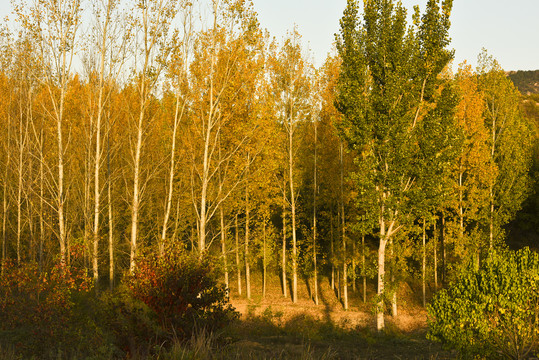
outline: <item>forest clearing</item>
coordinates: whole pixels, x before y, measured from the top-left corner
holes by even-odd
[[[506,72],[486,48],[479,53],[476,69],[466,62],[455,64],[450,35],[453,0],[428,0],[424,8],[407,9],[397,0],[346,1],[334,46],[322,66],[315,66],[296,26],[280,42],[262,28],[251,0],[216,0],[196,2],[180,0],[39,0],[12,2],[13,19],[2,22],[0,29],[0,347],[0,359],[221,358],[376,359],[527,358],[539,352],[539,95],[535,93],[534,73]]]

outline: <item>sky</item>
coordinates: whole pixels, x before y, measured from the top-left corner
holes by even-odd
[[[478,54],[485,48],[494,56],[505,70],[539,70],[539,0],[453,0],[450,35],[452,39],[451,47],[455,50],[455,65],[465,60],[475,67]],[[335,33],[339,32],[339,22],[346,5],[346,0],[254,0],[254,5],[259,17],[261,25],[280,41],[296,23],[299,31],[303,36],[304,44],[314,52],[315,64],[320,66],[331,49]],[[421,10],[425,9],[427,0],[401,0],[411,16],[414,5],[419,5]]]
[[[475,67],[477,57],[482,48],[486,48],[490,55],[494,56],[505,70],[539,70],[539,0],[453,0],[452,23],[450,33],[452,39],[451,48],[455,49],[454,68],[464,60]],[[335,33],[339,32],[339,22],[346,4],[346,0],[253,0],[262,27],[267,28],[272,36],[281,41],[295,25],[302,36],[304,46],[309,48],[316,66],[322,65],[328,53],[332,50]],[[414,5],[419,5],[421,10],[424,10],[427,0],[402,0],[403,4],[411,13]],[[10,0],[0,0],[0,20],[10,13]]]

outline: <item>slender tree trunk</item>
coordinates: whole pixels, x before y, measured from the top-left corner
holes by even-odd
[[[215,99],[214,86],[214,74],[216,61],[217,21],[217,2],[213,1],[213,30],[211,40],[211,55],[209,79],[209,109],[206,122],[203,129],[204,143],[203,161],[202,166],[200,207],[199,214],[199,235],[198,248],[200,256],[203,256],[203,253],[206,249],[206,225],[209,220],[207,205],[208,189],[211,178],[211,171],[210,166],[212,158],[211,157],[212,130],[217,124],[219,115],[218,114],[217,104]]]
[[[489,191],[490,198],[490,202],[489,225],[489,249],[493,249],[494,237],[494,200],[493,185],[491,185]]]
[[[377,330],[379,331],[383,330],[384,326],[384,302],[383,298],[385,289],[384,288],[385,266],[385,253],[387,242],[386,225],[384,215],[385,208],[383,203],[380,212],[379,222],[380,230],[380,240],[378,252],[378,267],[377,286],[377,290],[378,302],[376,308],[376,316]]]
[[[64,159],[63,155],[64,149],[62,134],[62,127],[64,106],[65,88],[65,74],[63,74],[64,77],[60,97],[60,108],[57,117],[57,135],[58,157],[58,191],[57,195],[59,234],[61,263],[65,265],[67,257],[66,244],[66,229],[64,215],[65,198],[64,189]]]
[[[133,274],[136,264],[136,258],[138,251],[137,247],[138,233],[138,221],[140,206],[140,163],[142,147],[145,104],[145,81],[143,77],[141,87],[141,100],[137,131],[137,141],[135,150],[134,169],[134,176],[133,191],[132,206],[131,229],[130,263],[130,273]]]
[[[440,228],[441,236],[441,241],[442,261],[442,284],[446,285],[445,284],[446,280],[446,254],[445,233],[445,214],[446,213],[442,212],[441,219],[441,230]]]
[[[177,235],[179,230],[180,220],[180,199],[179,196],[176,202],[176,209],[175,213],[176,215],[174,223],[174,228],[172,236],[172,241],[174,241],[177,239]]]
[[[282,260],[281,264],[282,270],[282,279],[283,295],[286,299],[287,295],[287,284],[286,273],[287,275],[286,268],[286,238],[287,240],[286,226],[286,184],[284,180],[283,189],[283,208],[282,213],[283,223],[283,227],[282,250]]]
[[[356,290],[356,243],[354,240],[352,243],[352,270],[351,270],[353,275],[352,282],[352,290],[355,294]]]
[[[494,235],[494,194],[493,187],[494,185],[492,181],[489,188],[490,211],[489,216],[489,249],[493,249]],[[494,116],[492,118],[492,135],[491,144],[492,142],[491,151],[491,159],[492,163],[495,163],[496,139],[496,117],[494,109],[494,105],[491,112]]]
[[[41,273],[43,266],[43,249],[45,237],[44,211],[44,135],[43,124],[41,123],[39,139],[39,192],[39,227],[40,231],[39,244],[39,250],[38,263],[39,273]]]
[[[319,304],[318,293],[318,285],[317,262],[317,247],[316,249],[317,241],[317,194],[318,190],[317,177],[317,124],[315,121],[314,126],[314,172],[313,176],[314,180],[313,199],[313,254],[314,286],[314,301],[317,306]]]
[[[3,277],[6,259],[6,252],[7,234],[6,229],[7,231],[7,211],[8,207],[7,200],[7,180],[4,184],[3,193],[3,208],[2,231],[2,263],[1,274]],[[7,174],[7,169],[6,172]]]
[[[110,157],[111,153],[110,144],[110,134],[111,130],[110,123],[110,116],[107,117],[108,120],[107,125],[108,125],[107,142],[107,194],[108,222],[108,234],[109,256],[109,286],[112,291],[114,287],[115,268],[114,263],[115,263],[114,258],[113,223],[112,193],[111,161]]]
[[[292,120],[291,122],[289,132],[289,174],[290,196],[291,211],[292,233],[292,282],[293,280],[292,289],[292,297],[293,303],[296,303],[298,299],[297,296],[297,288],[298,284],[297,271],[297,249],[296,226],[296,212],[294,180],[293,169],[293,137]]]
[[[28,194],[26,197],[27,207],[26,207],[28,223],[29,236],[28,243],[29,247],[28,252],[28,259],[33,262],[35,262],[37,253],[36,248],[36,237],[34,231],[34,215],[33,202],[31,197]],[[29,169],[31,172],[31,163]],[[30,174],[29,178],[32,179],[32,177]]]
[[[246,281],[246,291],[247,299],[251,299],[250,274],[250,264],[249,243],[249,239],[250,233],[249,235],[250,225],[250,214],[249,191],[249,164],[250,160],[248,154],[247,161],[247,167],[246,174],[247,178],[246,180],[245,195],[246,203],[245,208],[246,212],[245,227],[245,259]]]
[[[19,119],[18,153],[18,160],[17,169],[18,173],[17,192],[17,198],[16,202],[17,206],[17,221],[16,248],[17,264],[19,265],[21,261],[21,247],[22,225],[22,206],[23,200],[22,195],[24,175],[24,156],[26,147],[27,129],[23,124],[24,116],[23,104],[24,98],[22,89],[24,86],[21,78],[19,83],[21,90],[19,101]],[[29,96],[28,101],[30,101],[30,93]]]
[[[463,240],[464,234],[464,219],[463,198],[463,177],[464,173],[462,169],[462,164],[461,166],[461,170],[459,173],[459,210],[458,208],[459,214],[459,242],[461,245]]]
[[[97,284],[99,277],[98,259],[99,241],[99,218],[101,205],[100,200],[101,189],[100,188],[100,180],[101,158],[102,154],[101,145],[101,134],[102,120],[104,111],[105,71],[105,61],[107,54],[107,42],[109,26],[113,9],[113,3],[109,0],[106,5],[104,21],[102,24],[101,42],[99,50],[100,54],[99,77],[99,88],[98,103],[96,123],[96,140],[94,172],[94,209],[93,234],[93,267],[94,279]],[[110,257],[110,249],[109,254]]]
[[[333,210],[333,206],[330,212],[330,251],[331,261],[330,259],[331,267],[331,287],[334,292],[335,288],[335,264],[334,243],[334,225]]]
[[[342,284],[341,271],[339,267],[336,268],[337,287],[337,297],[341,302],[342,300],[342,292],[341,294]]]
[[[176,97],[175,112],[174,117],[172,139],[172,143],[170,155],[170,164],[168,177],[167,198],[166,202],[162,228],[161,235],[161,240],[159,246],[159,254],[162,256],[164,252],[164,247],[166,239],[169,219],[171,211],[174,185],[175,164],[176,158],[175,159],[176,149],[176,140],[179,123],[182,116],[184,110],[184,106],[182,106],[181,113],[180,115],[179,94],[179,90]],[[227,286],[228,288],[228,282],[226,282]],[[226,273],[226,277],[229,275]]]
[[[433,265],[435,288],[437,291],[438,287],[438,278],[437,249],[438,236],[437,231],[437,221],[435,221],[433,227],[434,225],[433,232],[434,233],[433,240],[433,260],[434,264]]]
[[[193,252],[193,253],[198,250],[197,249],[195,246],[195,239],[197,235],[198,237],[198,229],[199,227],[198,220],[195,225],[195,227],[192,227],[191,230],[190,242],[191,246],[191,252]],[[195,231],[196,229],[196,233],[195,235]]]
[[[264,298],[266,294],[266,290],[267,270],[266,247],[266,220],[264,217],[263,224],[263,272],[262,293],[262,297]]]
[[[422,230],[422,295],[423,307],[427,306],[426,305],[426,221],[427,220],[423,219]]]
[[[109,286],[112,291],[114,287],[115,265],[114,257],[113,224],[112,194],[110,175],[110,162],[108,168],[109,176],[107,189],[108,211],[108,230],[109,264]]]
[[[366,303],[367,279],[366,276],[366,268],[365,249],[365,235],[362,235],[362,262],[363,282],[363,302]]]
[[[222,205],[220,207],[220,225],[221,229],[220,233],[221,237],[221,247],[223,260],[225,285],[228,290],[229,287],[229,277],[227,261],[226,250],[226,231],[224,221],[224,211]]]
[[[384,328],[384,306],[383,302],[384,288],[385,264],[385,250],[387,242],[385,238],[385,234],[381,234],[380,243],[378,253],[378,276],[377,281],[378,285],[377,289],[377,293],[379,300],[377,304],[376,311],[377,330],[380,331]]]
[[[7,192],[9,180],[8,180],[10,164],[11,148],[9,145],[10,135],[11,133],[10,118],[8,115],[7,122],[7,144],[6,149],[7,153],[5,167],[4,172],[3,195],[3,206],[2,229],[2,254],[1,273],[0,275],[4,276],[5,267],[5,263],[7,259],[6,249],[7,247],[7,221],[8,203],[7,198],[8,190]]]
[[[226,246],[226,231],[224,217],[224,203],[221,203],[219,207],[220,218],[220,222],[221,248],[223,261],[225,282],[226,288],[229,288],[229,277],[227,261]],[[220,168],[218,172],[219,180],[218,178],[219,184],[219,193],[223,192],[222,191],[223,183],[222,177],[221,170]],[[221,140],[219,136],[218,142],[219,158],[220,162],[222,160],[221,151]]]
[[[90,197],[92,192],[91,179],[93,174],[92,171],[92,139],[91,135],[94,122],[92,118],[88,127],[88,136],[86,150],[86,155],[84,171],[84,206],[83,204],[84,230],[85,258],[87,259],[87,267],[88,269],[92,268],[92,272],[94,279],[98,280],[98,272],[96,271],[98,262],[98,258],[93,235],[93,230],[94,222],[92,205]],[[98,292],[98,287],[96,286],[94,291]]]
[[[22,220],[22,197],[23,175],[23,159],[22,138],[22,118],[21,121],[21,136],[18,141],[21,141],[19,152],[18,166],[17,199],[16,203],[17,205],[17,221],[16,248],[17,264],[20,265],[21,259],[21,242]]]
[[[238,216],[236,212],[235,217],[235,238],[236,248],[235,246],[236,252],[236,265],[237,273],[238,289],[238,293],[241,297],[242,293],[241,272],[240,260],[239,251],[239,233],[238,220]]]
[[[342,237],[343,261],[343,301],[344,309],[347,310],[348,308],[348,302],[347,265],[347,256],[345,226],[345,218],[344,195],[344,148],[342,140],[340,146],[340,155],[341,175],[340,179],[341,185],[341,215]]]

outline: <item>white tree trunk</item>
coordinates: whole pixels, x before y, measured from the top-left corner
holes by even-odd
[[[247,161],[246,179],[245,192],[245,201],[246,199],[245,207],[246,214],[245,225],[245,259],[246,281],[246,291],[247,299],[251,299],[250,269],[249,239],[250,235],[250,213],[249,190],[249,167],[250,159],[248,154]]]
[[[296,225],[296,213],[295,194],[294,183],[293,164],[294,160],[293,155],[293,127],[292,120],[290,120],[289,137],[289,174],[290,196],[291,211],[292,233],[292,300],[295,304],[298,300],[297,295],[297,288],[298,284],[297,271],[297,248]]]
[[[221,204],[220,211],[220,226],[221,244],[221,248],[223,260],[224,272],[224,277],[225,285],[228,290],[229,287],[229,277],[227,260],[226,247],[226,232],[224,220],[224,211],[222,206]]]
[[[317,124],[315,121],[314,128],[314,172],[313,176],[314,180],[313,199],[313,256],[314,286],[314,301],[317,306],[319,304],[318,291],[318,285],[317,262],[317,251],[316,247],[317,243],[317,209],[316,205],[318,185],[317,182]]]
[[[139,117],[137,129],[137,141],[135,150],[134,169],[133,195],[132,200],[131,234],[130,261],[130,273],[133,274],[136,264],[136,258],[138,251],[137,247],[138,231],[138,221],[140,206],[140,163],[142,147],[142,143],[144,119],[144,112],[145,108],[144,104],[145,100],[145,96],[141,95],[141,101]],[[145,94],[145,84],[142,82],[141,89],[141,94]]]
[[[264,217],[263,224],[263,270],[262,293],[262,297],[264,298],[266,294],[266,290],[267,270],[266,247],[266,220]]]
[[[170,154],[170,162],[166,200],[164,217],[163,218],[163,222],[160,241],[159,246],[159,254],[161,257],[164,253],[164,248],[167,234],[168,226],[172,203],[174,184],[175,165],[176,143],[177,131],[181,117],[179,107],[179,91],[176,97],[175,113],[173,127],[172,140],[172,144]],[[182,108],[182,115],[183,113],[183,106]]]
[[[427,306],[426,305],[426,223],[425,219],[423,219],[422,230],[422,295],[423,307]]]
[[[282,211],[283,225],[282,251],[281,268],[282,266],[282,279],[283,295],[286,299],[287,295],[287,282],[286,273],[287,275],[286,266],[286,240],[287,236],[286,231],[286,211],[285,207],[286,203],[286,184],[284,180],[283,189],[283,207]]]
[[[438,273],[437,246],[438,239],[437,228],[437,219],[436,219],[433,226],[434,226],[433,249],[433,265],[435,289],[437,290],[438,288]]]
[[[4,276],[6,258],[7,238],[7,219],[8,205],[7,196],[8,183],[9,183],[8,179],[9,173],[11,152],[11,148],[9,145],[9,141],[11,132],[10,119],[8,114],[7,123],[7,140],[8,144],[7,148],[6,161],[4,171],[3,194],[3,207],[2,230],[2,254],[1,273],[0,275]]]
[[[377,290],[377,295],[379,298],[376,308],[376,318],[377,330],[379,331],[383,330],[385,326],[384,321],[384,303],[383,299],[384,293],[385,262],[385,252],[387,241],[384,233],[383,235],[381,230],[379,249],[378,252],[378,272],[377,281],[378,285]]]
[[[363,302],[366,303],[366,293],[367,289],[366,268],[365,249],[365,235],[362,235],[362,262],[363,282]]]
[[[340,176],[341,194],[341,214],[342,238],[343,260],[343,305],[345,310],[348,310],[348,299],[347,266],[347,257],[345,225],[345,217],[344,194],[344,146],[341,140],[340,147],[340,167],[341,172]]]
[[[241,270],[241,268],[239,250],[239,235],[238,216],[236,212],[235,217],[235,239],[236,247],[235,245],[236,261],[237,276],[238,286],[238,293],[241,297],[242,293]]]

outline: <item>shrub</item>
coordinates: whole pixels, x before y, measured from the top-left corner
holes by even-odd
[[[81,269],[58,264],[47,270],[39,271],[37,264],[33,263],[23,263],[19,265],[9,262],[5,264],[4,275],[0,280],[0,338],[2,342],[15,347],[16,351],[29,356],[37,354],[41,357],[48,355],[54,356],[62,348],[70,348],[75,349],[80,346],[79,340],[72,330],[73,309],[75,305],[74,297],[89,293],[92,281]],[[43,354],[44,348],[51,354]]]
[[[95,317],[99,319],[100,327],[108,333],[114,346],[118,351],[120,358],[125,358],[127,353],[131,357],[143,357],[147,355],[155,345],[160,344],[165,335],[160,326],[156,315],[154,311],[141,301],[132,297],[129,289],[121,285],[113,291],[107,291],[100,294],[98,301],[96,301],[93,311]]]
[[[205,328],[211,331],[222,327],[238,317],[238,313],[227,303],[227,292],[223,285],[218,284],[218,272],[215,266],[218,262],[209,256],[199,257],[178,248],[168,248],[161,257],[149,256],[141,256],[137,262],[136,269],[128,281],[128,285],[134,297],[142,301],[156,313],[163,328],[170,330],[180,337],[189,338],[196,327]]]
[[[450,347],[458,349],[463,356],[483,355],[488,358],[501,357],[520,359],[535,351],[539,333],[539,255],[527,248],[517,251],[492,251],[477,271],[471,264],[466,267],[448,289],[439,292],[428,307],[429,319],[429,338],[440,341]]]

